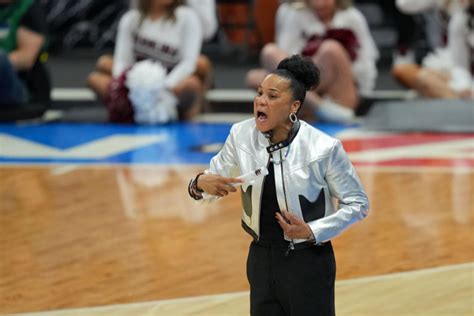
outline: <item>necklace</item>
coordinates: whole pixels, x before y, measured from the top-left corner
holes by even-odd
[[[291,148],[291,143],[288,147],[286,152],[284,156],[282,158],[281,155],[281,151],[280,154],[281,159],[277,161],[275,161],[274,157],[273,159],[273,154],[271,155],[270,160],[274,165],[280,165],[281,163],[287,159],[289,153]]]

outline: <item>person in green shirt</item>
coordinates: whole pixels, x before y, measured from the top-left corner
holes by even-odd
[[[49,77],[45,75],[45,71],[42,64],[42,50],[46,40],[46,25],[45,18],[39,4],[35,3],[34,0],[0,0],[0,106],[13,105],[21,104],[27,102],[49,100]]]

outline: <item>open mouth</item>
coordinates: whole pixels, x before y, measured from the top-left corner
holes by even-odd
[[[257,120],[263,122],[261,121],[265,121],[268,117],[266,113],[259,111],[257,111]]]

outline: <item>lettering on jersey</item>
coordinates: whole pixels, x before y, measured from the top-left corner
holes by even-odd
[[[150,40],[139,35],[140,34],[134,33],[134,52],[137,59],[138,60],[150,59],[161,62],[165,67],[170,68],[174,67],[178,61],[178,54],[179,52],[177,48],[166,44]]]

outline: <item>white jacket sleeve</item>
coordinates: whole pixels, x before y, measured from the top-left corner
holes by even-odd
[[[189,76],[195,71],[197,62],[201,49],[202,42],[201,25],[195,12],[189,9],[178,13],[184,13],[177,18],[182,19],[181,23],[183,28],[182,32],[181,45],[182,49],[181,50],[182,54],[180,62],[178,63],[168,75],[165,81],[165,86],[170,89],[174,88],[176,85]]]
[[[230,133],[225,142],[223,147],[218,154],[214,156],[211,160],[209,168],[203,173],[207,174],[217,174],[226,177],[231,177],[233,172],[237,167],[236,153],[235,144],[235,138],[234,127],[232,127]],[[219,198],[219,197],[205,193],[203,193],[202,197],[202,201],[212,202]]]
[[[228,137],[227,138],[222,149],[220,150],[218,154],[211,159],[210,166],[206,173],[217,174],[226,177],[231,177],[232,170],[237,167],[236,151],[235,142],[235,134],[234,127],[232,127]]]
[[[133,50],[133,32],[138,26],[140,15],[137,10],[131,10],[123,15],[119,23],[114,52],[113,70],[112,71],[113,76],[116,77],[120,76],[128,67],[132,66],[135,61]]]
[[[331,151],[325,178],[332,197],[338,198],[339,204],[339,208],[335,213],[323,218],[308,223],[312,230],[317,243],[325,242],[337,236],[351,225],[367,216],[369,207],[367,196],[357,175],[355,170],[342,146],[341,142],[337,140]]]

